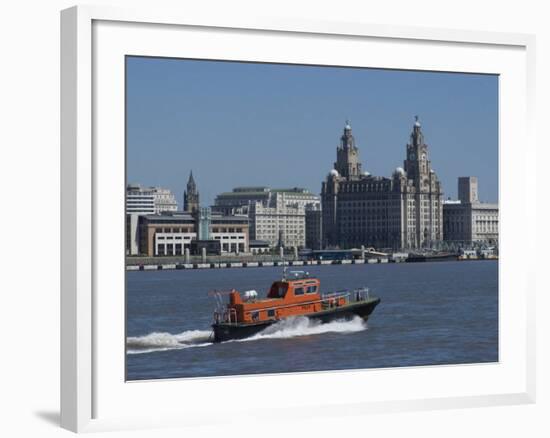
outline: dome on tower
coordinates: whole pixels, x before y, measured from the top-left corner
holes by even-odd
[[[329,173],[329,176],[334,177],[338,177],[339,175],[338,171],[335,169],[331,169]]]
[[[397,167],[394,172],[394,175],[405,175],[405,172],[403,168],[401,167]]]

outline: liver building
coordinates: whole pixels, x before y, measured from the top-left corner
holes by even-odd
[[[416,117],[409,143],[406,147],[406,157],[403,168],[397,167],[390,178],[373,176],[366,172],[362,172],[358,149],[349,122],[346,123],[337,151],[337,159],[322,185],[323,241],[325,247],[357,248],[363,245],[380,249],[399,249],[429,247],[433,242],[442,240],[442,187],[428,157],[428,146],[425,142],[420,123]]]

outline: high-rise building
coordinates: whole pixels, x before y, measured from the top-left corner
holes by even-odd
[[[194,179],[192,171],[191,170],[184,195],[184,211],[189,213],[193,213],[198,211],[199,207],[199,193],[197,189],[197,186]]]
[[[318,250],[322,249],[323,236],[322,231],[322,212],[320,203],[315,205],[306,206],[305,215],[306,246],[306,247],[313,250]]]
[[[425,142],[420,123],[417,117],[406,150],[405,168],[397,167],[390,178],[371,175],[367,172],[362,172],[358,145],[357,147],[350,123],[347,121],[337,149],[337,159],[322,185],[322,210],[323,246],[328,247],[352,248],[364,245],[379,248],[416,248],[429,246],[434,242],[442,240],[442,187],[428,157],[428,146]]]
[[[471,204],[479,202],[478,195],[478,182],[477,177],[468,176],[470,177],[458,177],[458,199],[464,204]]]
[[[454,243],[460,245],[469,245],[479,243],[497,245],[499,237],[499,208],[497,203],[485,203],[479,202],[477,190],[478,190],[477,177],[459,177],[458,182],[458,201],[449,200],[444,202],[443,209],[443,218],[444,240],[449,243]]]

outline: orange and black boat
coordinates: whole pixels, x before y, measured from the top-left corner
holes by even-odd
[[[370,297],[368,288],[346,290],[329,293],[321,293],[319,279],[310,277],[308,273],[301,271],[289,272],[288,279],[285,271],[282,279],[273,283],[265,298],[260,299],[254,290],[244,292],[243,297],[236,289],[226,292],[212,291],[218,301],[217,309],[214,314],[214,321],[212,325],[215,342],[247,338],[263,330],[270,325],[289,317],[303,316],[319,321],[323,323],[342,319],[346,320],[358,316],[366,320],[380,302],[380,298]],[[229,303],[225,304],[223,295],[229,295]]]

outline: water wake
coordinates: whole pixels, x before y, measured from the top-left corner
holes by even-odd
[[[367,329],[367,324],[363,319],[357,316],[350,320],[337,320],[327,323],[321,323],[320,321],[312,320],[303,316],[298,317],[293,317],[283,320],[268,327],[261,332],[251,337],[238,341],[241,342],[252,341],[262,339],[281,339],[322,334],[327,333],[344,333],[359,332]]]
[[[148,353],[158,351],[162,351],[195,347],[204,347],[212,344],[210,337],[212,331],[206,330],[189,330],[178,334],[173,334],[165,332],[154,332],[147,335],[127,338],[127,353],[131,354]]]
[[[249,338],[227,342],[246,342],[267,339],[283,339],[329,333],[346,333],[359,332],[367,329],[367,324],[363,319],[357,316],[350,320],[337,320],[324,324],[319,321],[312,320],[306,317],[301,316],[286,319],[271,325],[261,332]],[[163,332],[154,332],[147,335],[127,338],[127,354],[133,354],[147,353],[196,347],[204,347],[212,345],[211,338],[212,331],[206,330],[189,330],[178,334],[174,334]]]

